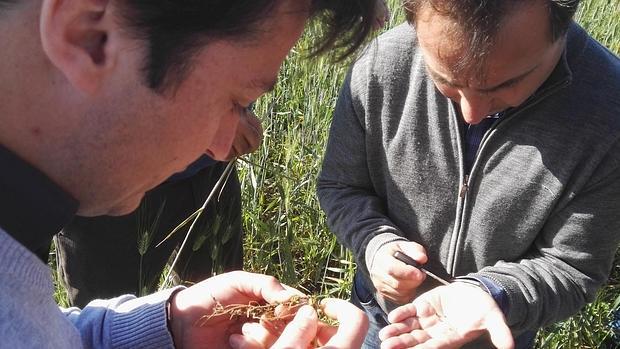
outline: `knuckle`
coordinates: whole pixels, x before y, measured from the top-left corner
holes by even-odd
[[[268,285],[275,285],[273,286],[281,285],[281,284],[278,279],[272,276],[268,275],[261,275],[264,279],[265,284]]]

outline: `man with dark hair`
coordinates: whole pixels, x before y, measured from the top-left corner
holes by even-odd
[[[337,105],[317,191],[330,226],[341,242],[354,252],[358,264],[352,299],[370,315],[371,327],[364,346],[385,348],[422,347],[444,348],[469,347],[531,348],[538,328],[569,317],[594,298],[599,287],[606,281],[620,238],[620,105],[616,94],[620,89],[620,61],[571,20],[579,1],[541,0],[516,1],[486,0],[409,0],[404,2],[409,21],[381,36],[353,66],[346,80]],[[426,272],[439,276],[446,284],[439,283]]]
[[[199,327],[197,321],[221,305],[254,302],[283,302],[295,293],[269,276],[238,272],[219,275],[187,289],[180,287],[141,298],[127,296],[90,302],[85,308],[59,310],[53,299],[53,288],[49,268],[34,255],[74,216],[121,215],[134,210],[146,192],[206,153],[217,159],[228,156],[240,118],[248,117],[248,105],[273,85],[283,60],[299,37],[309,17],[322,16],[326,24],[326,35],[317,45],[319,52],[338,46],[343,54],[352,53],[371,30],[374,1],[246,0],[179,2],[162,1],[26,0],[0,2],[0,89],[4,100],[0,104],[0,270],[0,328],[3,347],[52,348],[93,347],[237,347],[244,342],[239,327],[243,319],[215,316]],[[337,333],[319,326],[316,311],[304,306],[276,342],[276,347],[305,347],[315,338],[339,348],[360,343],[366,324],[363,315],[346,303],[331,301],[325,311],[343,321]]]
[[[262,139],[262,129],[259,118],[249,112],[248,117],[240,120],[230,154],[224,158],[213,159],[205,155],[146,194],[138,209],[125,216],[75,217],[55,238],[58,265],[62,283],[66,290],[70,304],[74,306],[83,307],[92,299],[113,297],[119,294],[147,294],[156,290],[163,269],[174,251],[179,249],[185,238],[191,224],[187,224],[169,237],[170,233],[182,222],[201,207],[227,168],[227,160],[249,153],[257,149]],[[220,188],[201,214],[174,265],[175,278],[187,284],[196,283],[216,273],[243,269],[242,219],[240,184],[234,166]],[[384,26],[390,14],[384,0],[375,0],[375,18],[372,28],[376,30]],[[47,261],[48,247],[42,251],[43,259]]]

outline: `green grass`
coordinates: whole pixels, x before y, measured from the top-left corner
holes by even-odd
[[[588,1],[581,1],[580,9],[577,15],[579,23],[585,28],[600,42],[618,55],[620,52],[620,1],[616,0],[590,0]]]

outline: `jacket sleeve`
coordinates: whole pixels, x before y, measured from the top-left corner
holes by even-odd
[[[326,214],[328,226],[336,235],[340,243],[353,252],[361,270],[367,274],[377,249],[387,243],[398,240],[404,240],[403,235],[387,215],[384,201],[376,195],[368,168],[365,141],[366,134],[363,109],[361,101],[362,97],[352,95],[351,73],[349,73],[341,90],[335,110],[321,173],[318,180],[317,191],[320,204]]]
[[[500,262],[493,266],[484,268],[477,274],[489,278],[506,290],[509,302],[507,317],[508,324],[518,333],[525,330],[538,328],[567,318],[573,315],[589,302],[593,301],[599,288],[604,285],[609,275],[620,240],[620,142],[612,149],[586,185],[578,192],[569,192],[568,197],[549,218],[527,256],[515,262]]]
[[[166,309],[165,308],[167,300],[175,289],[171,289],[158,292],[149,296],[138,298],[130,294],[107,300],[96,300],[91,302],[81,310],[74,307],[61,310],[79,331],[85,348],[174,348],[172,337],[167,327]]]

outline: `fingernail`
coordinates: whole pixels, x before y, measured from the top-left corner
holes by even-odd
[[[305,318],[313,318],[315,313],[314,309],[310,306],[304,305],[306,306],[302,306],[298,312],[299,315]]]

